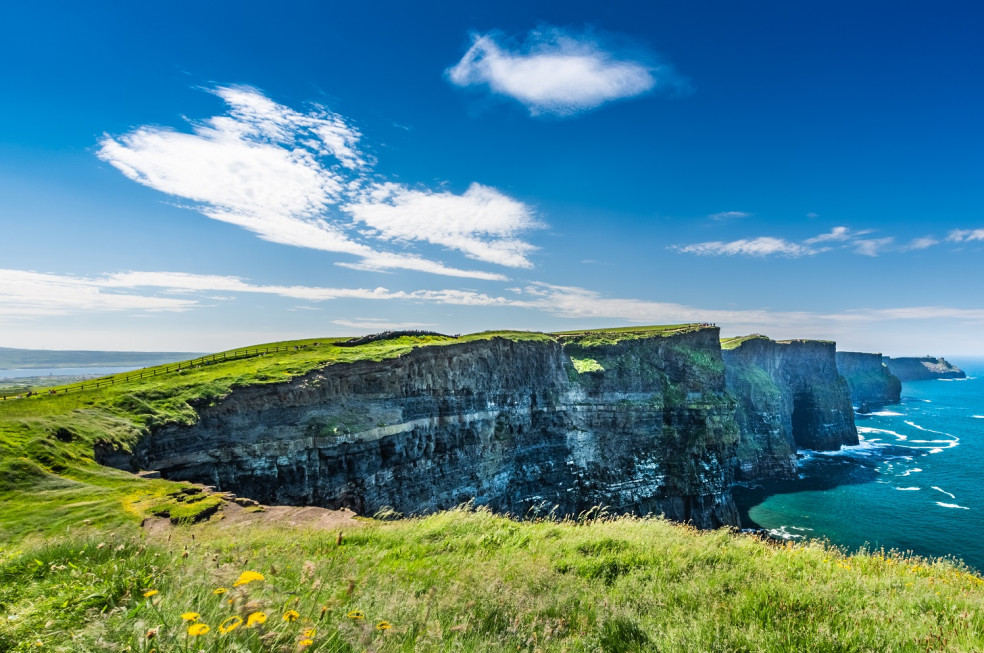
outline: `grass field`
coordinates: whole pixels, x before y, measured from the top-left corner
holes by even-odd
[[[513,519],[466,507],[422,518],[360,521],[335,532],[264,521],[261,513],[251,525],[232,524],[219,496],[191,492],[186,484],[137,477],[93,463],[94,446],[128,446],[155,424],[194,421],[193,402],[218,400],[236,386],[281,381],[325,364],[398,356],[416,346],[440,346],[496,336],[538,340],[555,336],[521,332],[491,332],[454,339],[437,336],[406,337],[347,348],[325,339],[279,343],[283,351],[114,382],[96,389],[0,401],[0,651],[475,651],[984,651],[984,580],[953,560],[930,561],[879,551],[848,555],[819,543],[788,545],[724,531],[703,532],[657,519],[611,518],[598,511],[576,520]],[[589,340],[647,336],[644,329],[577,332]],[[681,325],[648,333],[653,337],[691,326]]]

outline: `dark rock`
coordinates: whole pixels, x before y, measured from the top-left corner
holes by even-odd
[[[726,393],[717,329],[708,327],[674,335],[658,335],[601,346],[497,338],[443,346],[420,347],[397,359],[331,365],[285,383],[239,388],[214,405],[198,405],[199,421],[194,425],[161,427],[139,442],[133,455],[138,466],[161,471],[166,478],[198,481],[265,503],[349,508],[368,516],[386,506],[405,514],[432,512],[468,501],[520,516],[535,508],[572,516],[600,504],[615,512],[662,514],[706,528],[739,523],[731,495],[738,436],[733,401]]]
[[[927,356],[925,357],[915,357],[895,358],[885,357],[884,361],[889,370],[902,381],[928,380],[950,378],[966,378],[966,374],[961,370],[944,359]]]
[[[847,382],[852,400],[859,405],[876,406],[900,403],[901,382],[884,363],[882,355],[878,353],[844,352],[837,351],[836,356],[837,369]],[[861,410],[858,412],[870,412],[870,410]]]
[[[796,449],[835,450],[844,445],[859,444],[847,383],[837,372],[834,342],[804,340],[774,341],[764,336],[751,336],[722,351],[728,389],[738,402],[736,416],[740,432],[738,450],[739,466],[738,479],[773,478],[793,478],[796,473]]]

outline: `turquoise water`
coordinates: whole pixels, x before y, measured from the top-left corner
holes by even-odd
[[[800,479],[785,481],[772,481],[740,487],[735,492],[744,527],[761,527],[783,538],[826,538],[835,544],[851,548],[866,546],[907,551],[926,556],[956,556],[978,570],[984,570],[984,360],[952,361],[967,373],[967,380],[938,380],[903,383],[901,404],[886,407],[870,415],[855,415],[862,444],[830,453],[806,452],[800,463]]]

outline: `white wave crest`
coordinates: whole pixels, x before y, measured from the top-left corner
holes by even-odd
[[[949,496],[952,499],[956,499],[955,495],[937,486],[932,486],[932,489],[934,489]]]
[[[922,489],[919,487],[897,487],[894,489],[901,491],[918,491]]]
[[[969,510],[969,507],[961,506],[956,504],[952,504],[941,502],[936,502],[936,504],[942,507]]]
[[[880,433],[894,436],[899,441],[903,441],[907,440],[907,436],[890,430],[871,427],[858,426],[857,429],[859,436],[863,434],[869,434]]]
[[[801,534],[790,533],[786,528],[791,528],[799,530],[797,527],[788,527],[784,525],[773,529],[768,529],[768,531],[772,536],[781,538],[786,540],[799,539],[803,539],[805,536]]]
[[[913,468],[906,471],[902,474],[899,476],[904,477],[911,475],[909,474],[916,473],[924,471],[920,468]]]

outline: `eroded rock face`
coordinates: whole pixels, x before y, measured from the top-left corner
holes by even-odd
[[[739,467],[737,474],[740,479],[793,477],[796,473],[796,449],[835,450],[844,445],[859,444],[847,383],[837,371],[834,342],[807,340],[775,341],[760,335],[744,340],[736,348],[723,350],[728,391],[737,399],[736,417],[740,432],[738,449]]]
[[[913,357],[897,358],[885,357],[884,361],[889,370],[902,381],[927,380],[947,378],[965,378],[966,374],[961,370],[944,359],[927,356],[925,357]]]
[[[730,494],[738,435],[733,402],[726,393],[716,327],[589,348],[573,342],[514,341],[500,338],[443,346],[422,347],[394,360],[331,365],[286,383],[238,389],[215,405],[198,407],[199,421],[191,426],[167,426],[141,440],[129,465],[160,471],[168,478],[198,481],[267,503],[347,507],[369,516],[386,505],[404,513],[424,513],[452,507],[468,500],[522,516],[535,506],[573,516],[600,503],[617,512],[654,513],[708,527],[739,523]],[[570,356],[595,362],[579,373]]]
[[[873,406],[900,403],[901,382],[884,364],[882,355],[877,353],[843,352],[837,351],[836,356],[837,370],[847,381],[852,401],[857,405],[867,404]]]

